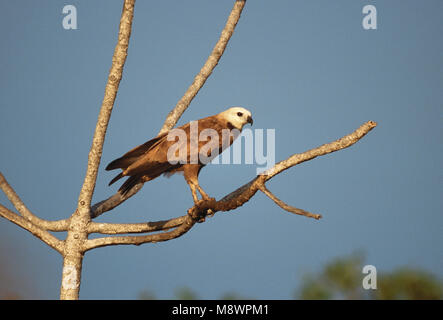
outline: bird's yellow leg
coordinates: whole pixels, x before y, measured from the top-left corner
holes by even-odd
[[[195,185],[193,183],[189,183],[189,187],[190,187],[194,203],[197,204],[199,200],[198,197],[196,189],[197,189]]]
[[[197,184],[197,188],[200,193],[202,196],[203,201],[205,201],[216,200],[212,198],[209,195],[204,192],[202,188],[198,185]],[[213,216],[214,214],[213,210],[212,209],[208,209],[206,214],[209,216]]]
[[[211,199],[210,198],[203,190],[198,184],[197,187],[197,188],[200,193],[202,197],[202,199],[207,200]]]

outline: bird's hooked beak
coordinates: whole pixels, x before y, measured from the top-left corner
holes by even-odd
[[[253,120],[251,116],[248,116],[247,121],[247,123],[250,123],[252,127],[253,123]]]

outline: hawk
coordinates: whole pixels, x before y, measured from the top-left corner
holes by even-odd
[[[203,200],[211,199],[201,188],[198,181],[200,170],[211,160],[232,144],[246,124],[253,124],[251,112],[241,107],[232,107],[218,114],[194,121],[160,135],[133,149],[107,165],[106,170],[121,169],[122,170],[115,178],[110,181],[109,185],[124,177],[130,177],[119,187],[119,192],[124,195],[135,185],[141,182],[143,183],[154,179],[163,174],[167,176],[177,173],[183,173],[186,181],[190,188],[194,202],[198,202],[197,189]],[[227,136],[226,132],[235,132]]]

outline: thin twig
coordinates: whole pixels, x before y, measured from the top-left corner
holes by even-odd
[[[237,0],[228,18],[224,28],[216,44],[204,65],[195,77],[193,82],[171,112],[168,115],[159,133],[159,135],[168,131],[174,127],[181,116],[188,107],[193,99],[199,91],[201,89],[212,72],[217,65],[220,59],[223,54],[239,20],[243,9],[246,3],[246,0]]]
[[[272,200],[279,206],[283,209],[289,212],[300,215],[316,219],[318,220],[318,219],[322,218],[322,215],[318,214],[314,214],[304,210],[288,205],[278,198],[268,190],[264,184],[261,184],[259,188],[262,192]]]

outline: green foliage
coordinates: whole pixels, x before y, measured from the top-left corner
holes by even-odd
[[[155,300],[157,299],[155,293],[154,293],[150,291],[145,289],[146,290],[141,291],[138,295],[138,299],[141,300]]]
[[[196,293],[191,289],[188,287],[180,287],[182,288],[177,288],[175,291],[175,298],[179,300],[194,300],[198,299],[198,297]]]
[[[322,280],[316,278],[311,275],[306,275],[303,280],[300,290],[300,298],[307,300],[324,300],[331,299],[333,295],[332,290],[328,287],[323,284]]]
[[[362,270],[364,263],[364,256],[360,253],[338,258],[325,265],[322,271],[316,274],[309,274],[304,277],[300,289],[296,291],[295,298],[310,300],[321,299],[412,299],[416,300],[423,299],[443,299],[443,283],[435,276],[425,271],[416,269],[402,268],[395,270],[390,273],[382,274],[378,275],[376,290],[364,290],[362,286],[363,277]]]
[[[364,264],[364,255],[360,252],[346,256],[337,258],[326,264],[320,272],[307,274],[303,276],[300,287],[295,292],[294,298],[310,300],[345,299],[380,299],[384,300],[403,299],[411,299],[415,300],[426,299],[443,299],[443,283],[439,278],[432,274],[423,270],[404,267],[396,269],[388,273],[377,273],[377,290],[363,290],[362,281],[365,275],[362,271]],[[187,286],[175,289],[175,299],[184,300],[192,300],[199,299],[198,295]],[[238,294],[232,291],[221,295],[220,300],[233,300],[252,299]],[[143,290],[139,295],[139,299],[156,299],[155,294],[147,290]]]
[[[443,295],[443,284],[433,275],[421,270],[406,268],[401,268],[394,272],[380,277],[379,284],[379,290],[376,290],[375,294],[377,299],[385,299],[394,300],[392,299],[431,300],[442,299]]]
[[[232,292],[223,293],[225,294],[221,295],[220,300],[250,300],[250,298],[243,296],[235,292],[231,291]]]
[[[322,277],[325,283],[329,285],[331,291],[335,291],[347,299],[358,299],[360,296],[359,290],[362,286],[362,273],[361,273],[363,261],[363,255],[359,254],[354,254],[348,257],[341,257],[334,260],[325,267]]]

